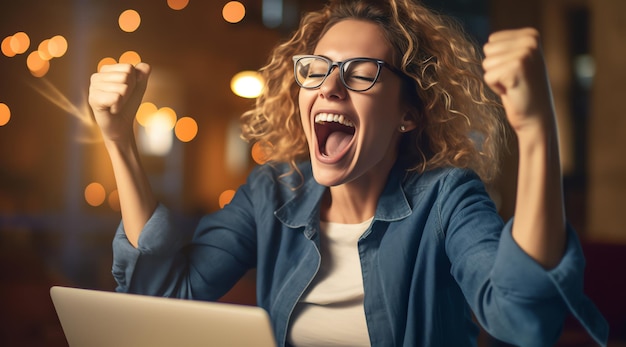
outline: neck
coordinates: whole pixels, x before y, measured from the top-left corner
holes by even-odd
[[[357,182],[355,181],[337,186],[331,187],[327,190],[322,201],[321,212],[321,220],[328,222],[332,222],[348,224],[356,224],[369,219],[374,216],[378,203],[379,198],[386,184],[386,180],[368,180],[361,177]]]

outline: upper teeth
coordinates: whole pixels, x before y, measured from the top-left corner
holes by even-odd
[[[317,123],[328,122],[336,122],[349,127],[354,127],[354,123],[350,120],[345,118],[343,115],[335,114],[324,113],[320,113],[315,116],[315,122]]]

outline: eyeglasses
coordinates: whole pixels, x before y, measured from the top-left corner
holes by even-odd
[[[402,72],[382,60],[371,58],[353,58],[338,62],[334,62],[327,58],[322,56],[312,55],[297,55],[293,57],[294,65],[294,74],[297,84],[301,87],[307,89],[315,89],[320,87],[335,67],[339,67],[339,76],[341,81],[346,88],[353,91],[361,92],[366,91],[373,87],[379,77],[382,66],[386,67],[400,76]]]

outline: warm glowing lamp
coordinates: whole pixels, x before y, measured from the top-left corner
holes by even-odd
[[[259,96],[263,90],[264,84],[261,74],[256,71],[243,71],[236,74],[231,80],[231,90],[237,95],[246,98],[255,98]]]
[[[172,131],[176,123],[177,116],[174,110],[169,107],[162,107],[156,112],[149,116],[143,129],[139,134],[143,152],[150,155],[163,156],[167,155],[171,150],[173,143]]]

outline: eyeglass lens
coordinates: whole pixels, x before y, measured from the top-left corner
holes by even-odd
[[[369,89],[375,83],[379,73],[379,64],[374,61],[365,59],[350,59],[340,64],[342,81],[347,87],[356,91],[363,91]],[[325,79],[331,71],[331,63],[324,59],[317,57],[304,57],[297,60],[295,68],[297,81],[304,88],[319,88]]]

